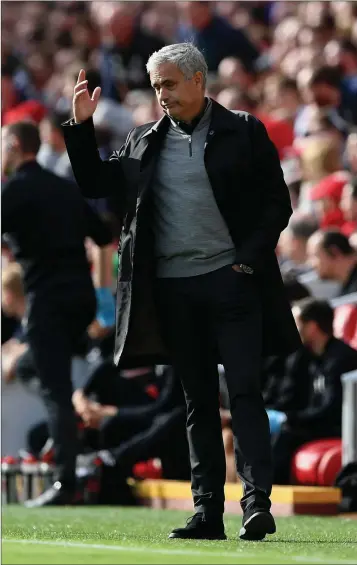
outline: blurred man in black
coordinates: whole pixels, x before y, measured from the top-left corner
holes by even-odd
[[[25,324],[28,344],[33,355],[49,416],[50,431],[55,443],[56,479],[54,486],[39,499],[32,501],[29,505],[61,504],[70,502],[75,488],[76,431],[76,422],[71,400],[71,358],[74,350],[96,313],[96,300],[83,240],[88,234],[98,245],[107,245],[111,239],[111,234],[84,201],[77,187],[45,170],[35,161],[40,145],[40,137],[37,127],[31,123],[19,122],[3,129],[2,136],[2,174],[9,177],[2,190],[2,232],[7,234],[15,259],[22,265],[26,298]]]
[[[290,476],[290,464],[293,453],[298,447],[309,441],[326,437],[341,437],[342,393],[341,374],[357,369],[357,351],[333,336],[333,324],[334,312],[328,302],[307,298],[294,305],[293,311],[306,353],[309,357],[307,367],[309,382],[309,389],[307,401],[305,407],[293,410],[286,404],[286,421],[273,444],[273,449],[275,469],[274,481],[278,484],[285,484],[289,482]]]

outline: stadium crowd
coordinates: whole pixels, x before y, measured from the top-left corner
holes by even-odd
[[[217,2],[106,2],[2,2],[1,106],[3,135],[12,124],[30,120],[39,126],[41,141],[37,162],[57,175],[74,181],[60,125],[70,117],[73,92],[80,68],[86,69],[89,91],[100,85],[103,91],[93,120],[102,159],[119,149],[131,128],[160,118],[161,111],[150,85],[145,65],[150,55],[165,44],[191,40],[204,52],[209,68],[207,95],[232,111],[245,110],[260,118],[277,148],[294,211],[288,228],[283,232],[276,251],[284,277],[285,286],[304,345],[303,349],[285,359],[268,358],[263,369],[262,388],[270,421],[275,462],[275,483],[290,483],[291,459],[296,448],[313,439],[341,436],[342,391],[341,374],[357,368],[357,284],[357,5],[352,2],[223,1]],[[116,371],[111,360],[114,335],[114,299],[120,225],[116,217],[116,200],[104,199],[89,203],[112,231],[112,244],[103,249],[88,239],[86,246],[97,293],[97,314],[76,354],[87,358],[92,370],[85,386],[74,391],[73,402],[82,431],[83,449],[109,449],[119,469],[128,477],[136,463],[159,457],[165,478],[189,479],[183,394],[169,367],[141,367]],[[21,271],[4,236],[2,242],[2,373],[5,383],[17,378],[28,384],[36,378],[30,351],[20,327],[25,308]],[[222,380],[221,416],[227,463],[227,480],[236,482],[229,405]],[[27,448],[38,457],[49,435],[45,422],[29,431]]]

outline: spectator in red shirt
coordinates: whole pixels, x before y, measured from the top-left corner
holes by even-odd
[[[344,215],[340,207],[341,198],[343,189],[349,178],[346,172],[341,171],[331,174],[324,178],[313,187],[310,194],[311,199],[316,203],[316,211],[321,229],[325,229],[331,227],[342,227],[345,222]]]

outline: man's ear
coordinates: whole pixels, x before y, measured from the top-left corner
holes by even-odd
[[[194,76],[194,81],[197,86],[199,85],[203,85],[203,76],[201,72],[199,71],[197,71]]]

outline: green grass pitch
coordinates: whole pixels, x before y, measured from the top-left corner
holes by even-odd
[[[141,508],[90,507],[52,508],[29,510],[16,506],[4,506],[2,520],[2,564],[116,564],[120,563],[153,564],[214,564],[263,563],[338,564],[357,563],[357,520],[351,518],[327,517],[290,517],[277,519],[277,533],[262,542],[244,542],[236,540],[241,521],[241,517],[226,515],[225,520],[228,540],[223,542],[167,540],[168,534],[173,527],[183,525],[188,514],[180,511],[156,510]]]

